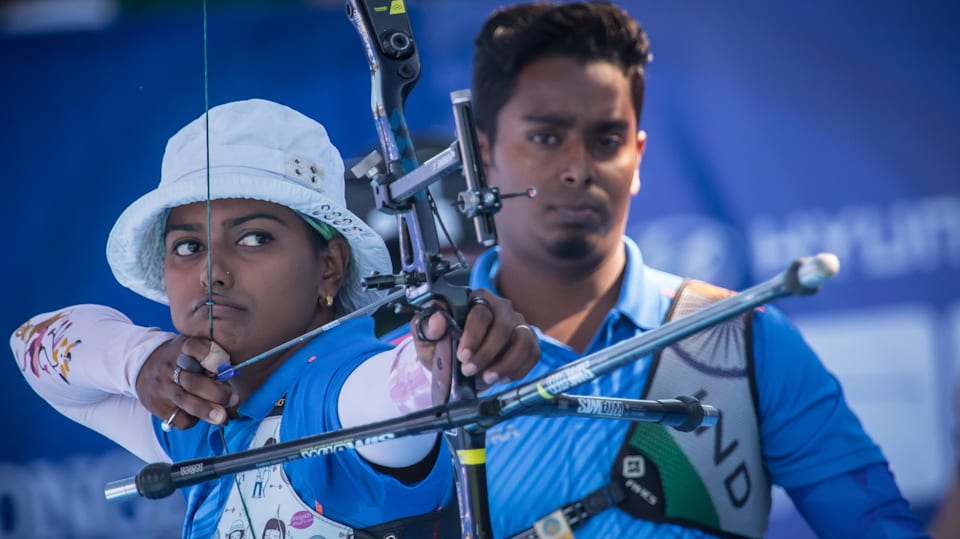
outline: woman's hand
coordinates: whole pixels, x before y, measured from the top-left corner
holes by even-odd
[[[498,382],[503,383],[522,378],[530,371],[539,359],[540,351],[537,337],[533,329],[526,325],[525,318],[513,309],[512,303],[485,290],[476,290],[471,295],[469,309],[456,353],[456,357],[465,376],[476,376],[477,390],[483,390]],[[427,369],[434,370],[438,361],[443,362],[444,351],[449,349],[447,330],[447,319],[444,313],[436,312],[421,324],[419,316],[414,318],[411,325],[419,359]],[[417,335],[417,324],[421,327],[424,340]]]
[[[208,339],[192,337],[178,336],[157,348],[146,361],[141,369],[136,382],[136,391],[141,404],[154,415],[165,420],[173,419],[168,423],[173,427],[184,430],[192,427],[201,419],[213,424],[222,424],[227,418],[226,409],[237,404],[238,398],[229,385],[216,381],[209,376],[220,364],[229,362],[229,358],[224,350]],[[177,365],[177,359],[182,354],[196,358],[205,371],[191,372]]]

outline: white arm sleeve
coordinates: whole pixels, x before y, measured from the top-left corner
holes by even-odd
[[[338,402],[338,412],[342,427],[348,428],[395,417],[430,406],[430,373],[421,367],[410,336],[395,348],[375,355],[363,363],[349,376],[341,389]],[[417,463],[427,456],[436,442],[437,434],[428,433],[357,448],[357,452],[368,462],[391,468],[403,468]],[[411,398],[411,393],[426,394],[428,399]]]
[[[151,415],[138,401],[135,392],[135,383],[141,367],[155,349],[176,335],[156,329],[136,326],[123,314],[108,307],[97,305],[78,305],[35,316],[18,328],[9,340],[18,367],[33,390],[63,415],[104,435],[146,462],[171,462],[154,435]]]

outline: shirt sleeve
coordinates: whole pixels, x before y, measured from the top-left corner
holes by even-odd
[[[922,523],[912,511],[900,492],[888,467],[882,464],[872,464],[862,468],[803,487],[789,489],[788,493],[796,506],[817,536],[824,539],[844,539],[854,537],[866,539],[888,539],[927,538]]]
[[[340,391],[338,402],[340,425],[345,429],[388,419],[420,410],[431,405],[430,387],[430,373],[424,369],[418,359],[412,337],[408,337],[394,348],[375,355],[358,366],[347,378]],[[357,448],[357,452],[368,462],[392,468],[401,468],[415,464],[425,458],[434,446],[437,434],[428,433]]]
[[[145,461],[169,461],[153,434],[151,414],[139,404],[135,392],[135,383],[141,367],[152,352],[175,335],[158,329],[136,326],[123,314],[108,307],[97,305],[78,305],[34,316],[18,328],[9,339],[14,358],[27,382],[35,392],[63,415],[109,438]]]
[[[839,381],[826,368],[795,327],[775,307],[767,306],[755,312],[753,328],[754,357],[764,463],[774,483],[788,489],[806,486],[874,464],[886,465],[886,460],[878,447],[868,435],[846,401]]]
[[[376,469],[356,449],[392,443],[396,454],[390,458],[388,466],[399,464],[398,456],[405,459],[428,454],[437,439],[436,433],[389,440],[390,434],[361,436],[356,432],[350,439],[335,443],[330,442],[317,447],[317,452],[328,453],[317,457],[287,462],[284,467],[296,492],[308,506],[321,506],[325,516],[354,527],[362,527],[435,511],[453,498],[453,469],[444,447],[425,477],[410,484]],[[318,432],[329,432],[345,428],[341,418],[364,422],[378,414],[380,420],[400,415],[397,405],[389,396],[388,378],[390,366],[398,352],[360,334],[363,329],[354,327],[355,332],[329,336],[336,341],[336,352],[325,358],[324,362],[314,361],[299,377],[294,387],[287,392],[287,407],[284,412],[280,438],[286,440]],[[340,399],[349,378],[365,391],[366,399],[349,403]],[[356,372],[362,367],[376,367],[370,371]],[[420,438],[412,447],[410,438]],[[297,411],[297,406],[306,406],[305,410]],[[317,350],[328,349],[324,343]]]
[[[820,538],[902,538],[925,537],[921,522],[912,512],[897,486],[880,449],[865,431],[857,417],[846,402],[841,384],[826,368],[795,327],[774,307],[766,306],[754,315],[754,355],[764,461],[774,483],[783,486],[804,518]]]

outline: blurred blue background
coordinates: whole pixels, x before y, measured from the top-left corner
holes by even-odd
[[[759,0],[664,2],[620,1],[647,28],[654,52],[642,125],[650,137],[628,229],[653,265],[739,289],[774,275],[795,257],[827,250],[840,255],[842,273],[816,296],[780,302],[843,383],[850,401],[891,462],[899,483],[918,514],[927,519],[953,474],[954,383],[960,350],[960,64],[959,4],[948,2],[765,2]],[[201,2],[117,2],[113,0],[44,0],[0,2],[0,176],[5,192],[0,222],[13,236],[12,258],[0,267],[0,329],[11,333],[31,315],[78,303],[103,303],[119,308],[141,324],[170,328],[168,312],[116,284],[105,261],[104,244],[112,223],[127,204],[156,185],[165,139],[204,110],[203,20]],[[258,96],[284,103],[324,122],[349,164],[378,145],[369,109],[369,75],[358,37],[344,15],[342,2],[248,2],[212,2],[208,9],[209,91],[211,105]],[[103,484],[133,474],[140,465],[108,441],[64,419],[33,394],[23,379],[23,368],[9,356],[0,366],[0,537],[51,538],[176,537],[184,505],[177,495],[160,502],[140,501],[113,506],[102,501]],[[419,150],[443,148],[454,139],[448,92],[469,86],[472,39],[484,17],[501,1],[408,0],[423,65],[422,79],[408,101],[407,116]],[[799,538],[810,536],[783,497],[777,499],[769,536]],[[362,213],[373,205],[364,182],[353,181],[349,203]],[[370,218],[389,236],[392,221]]]

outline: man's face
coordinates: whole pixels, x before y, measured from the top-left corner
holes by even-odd
[[[189,336],[208,336],[211,310],[214,339],[229,352],[233,361],[242,361],[307,331],[314,323],[318,312],[317,301],[323,288],[324,258],[312,242],[306,223],[289,208],[267,202],[244,199],[212,200],[209,233],[207,227],[206,202],[199,202],[171,209],[167,220],[165,237],[164,276],[173,322],[178,331]],[[212,309],[207,306],[208,254],[212,264]]]
[[[508,201],[496,217],[503,256],[549,267],[594,265],[620,247],[627,217],[630,197],[639,190],[638,168],[646,136],[638,132],[629,79],[615,65],[605,62],[580,63],[564,57],[549,57],[529,64],[520,72],[514,92],[498,114],[495,145],[490,149],[487,137],[480,133],[489,184],[500,188],[502,193],[519,192],[533,185],[538,191],[536,199]]]

